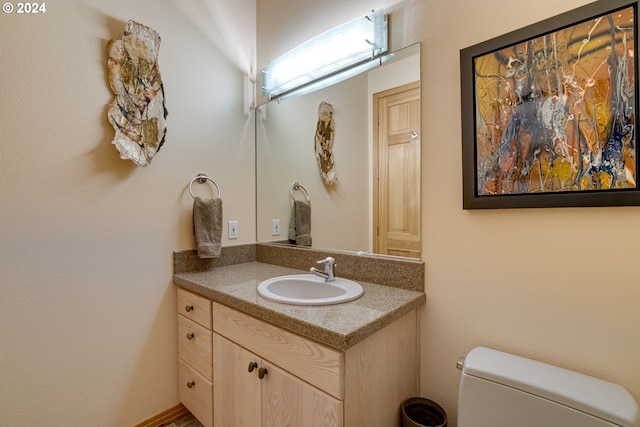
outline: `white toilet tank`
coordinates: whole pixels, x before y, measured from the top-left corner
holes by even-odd
[[[626,389],[619,385],[550,365],[502,352],[478,346],[457,364],[462,371],[459,390],[458,413],[458,427],[609,427],[613,426],[640,427],[640,414],[638,404]]]

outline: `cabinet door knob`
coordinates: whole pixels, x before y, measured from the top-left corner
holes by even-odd
[[[258,367],[258,364],[255,362],[250,362],[248,366],[248,372],[253,372],[254,369]]]
[[[193,340],[195,338],[195,334],[191,332],[186,334],[186,338],[189,340]]]
[[[187,382],[187,384],[186,384],[188,388],[193,388],[195,385],[195,381],[189,381],[191,382]]]
[[[194,310],[194,306],[192,305],[186,305],[185,308],[186,312],[190,312],[190,311]]]
[[[258,375],[259,379],[263,379],[267,374],[268,372],[266,368],[259,368]]]

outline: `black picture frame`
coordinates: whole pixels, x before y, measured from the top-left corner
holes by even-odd
[[[638,119],[638,47],[637,34],[638,0],[601,0],[464,49],[460,51],[463,189],[463,209],[488,209],[554,207],[640,206],[640,191],[638,177],[640,152],[637,139]],[[620,105],[620,95],[611,95],[610,110],[603,113],[613,115],[607,120],[597,116],[607,108],[606,99],[589,107],[586,94],[597,89],[600,94],[604,79],[587,80],[589,68],[580,64],[588,52],[603,52],[606,48],[589,48],[579,32],[594,27],[589,36],[609,37],[610,50],[623,52],[621,58],[610,57],[607,61],[617,60],[617,69],[625,73],[627,95],[626,104]],[[583,81],[565,81],[553,88],[536,90],[533,85],[517,92],[514,87],[521,84],[517,74],[521,73],[526,84],[532,81],[531,72],[539,72],[555,83],[571,79],[558,63],[551,67],[546,42],[549,38],[566,48],[564,67],[580,65]],[[562,139],[544,127],[551,123],[542,111],[544,92],[547,100],[558,103],[575,98],[576,93],[585,97],[580,108],[565,111],[565,129],[574,137]],[[489,81],[490,72],[478,72],[485,63],[487,70],[496,70],[496,87],[491,89],[498,97],[492,98],[479,81]],[[623,14],[632,16],[632,22],[618,33],[610,23]],[[607,90],[615,91],[615,82],[621,87],[622,77],[616,74]],[[590,116],[594,139],[586,138]],[[484,120],[483,111],[489,111],[497,120]],[[597,159],[604,153],[607,168]],[[623,182],[620,173],[620,161],[626,174]],[[583,43],[583,49],[576,54],[576,43]],[[612,140],[602,141],[599,135],[610,135]],[[544,50],[537,47],[544,38]],[[610,69],[611,63],[599,65]],[[625,113],[623,118],[618,114],[623,109]],[[559,154],[568,154],[568,160]],[[568,47],[571,43],[573,54]]]

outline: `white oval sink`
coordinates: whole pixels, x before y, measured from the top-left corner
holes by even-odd
[[[364,291],[361,285],[353,281],[342,278],[335,278],[333,282],[328,282],[321,278],[312,274],[300,274],[298,275],[292,275],[280,276],[265,280],[258,285],[257,291],[260,296],[273,301],[287,304],[298,305],[328,305],[342,303],[354,300],[360,297]]]

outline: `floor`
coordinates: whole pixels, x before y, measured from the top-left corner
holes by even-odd
[[[201,423],[192,415],[191,414],[189,415],[184,417],[176,421],[175,422],[165,426],[166,427],[203,427]]]

